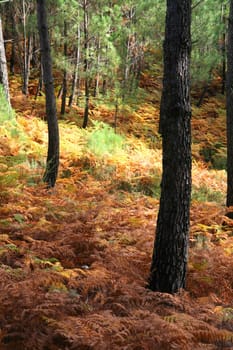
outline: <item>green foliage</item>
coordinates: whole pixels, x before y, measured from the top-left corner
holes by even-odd
[[[104,156],[112,154],[116,154],[124,148],[124,138],[120,135],[115,133],[113,129],[113,128],[102,122],[95,122],[94,124],[95,126],[92,132],[88,135],[88,139],[87,148],[96,155],[99,156]]]
[[[227,167],[227,160],[226,149],[223,150],[217,153],[213,156],[213,161],[212,161],[214,170],[215,169],[222,170],[224,169],[225,171]]]
[[[12,120],[10,121],[15,121],[15,117],[14,113],[7,100],[5,94],[4,90],[1,84],[0,85],[0,125],[2,125],[5,121]]]
[[[147,176],[141,176],[129,179],[129,180],[124,179],[118,180],[117,184],[116,185],[117,189],[131,193],[132,192],[139,192],[147,196],[153,197],[155,198],[159,198],[161,189],[160,187],[161,179],[160,175],[155,172],[153,175]]]
[[[10,186],[16,186],[18,182],[19,175],[17,171],[12,170],[5,172],[1,172],[0,175],[0,188],[2,188]]]
[[[203,157],[204,161],[210,163],[213,168],[219,170],[226,170],[227,157],[226,152],[226,148],[219,143],[216,143],[211,146],[207,146],[202,148],[200,151],[200,155]]]
[[[217,3],[212,0],[206,0],[201,2],[196,6],[194,8],[192,14],[192,43],[193,41],[192,50],[192,77],[195,82],[205,81],[207,82],[211,80],[213,74],[221,63],[222,57],[222,49],[224,33],[226,33],[227,4],[227,0],[221,0]]]
[[[216,202],[222,204],[224,200],[224,196],[222,192],[218,191],[214,191],[210,189],[206,186],[202,186],[198,188],[193,187],[192,192],[192,200],[195,200],[201,202]]]

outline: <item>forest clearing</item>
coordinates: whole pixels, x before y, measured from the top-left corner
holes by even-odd
[[[92,11],[97,11],[91,0],[82,0],[84,19],[81,26],[77,28],[78,40],[83,43],[82,68],[77,102],[68,105],[68,95],[65,95],[65,109],[62,113],[65,71],[64,66],[53,68],[59,129],[60,145],[58,175],[52,187],[45,177],[48,142],[48,115],[45,108],[46,96],[43,86],[38,90],[40,59],[32,70],[25,94],[19,59],[9,77],[9,104],[3,90],[0,92],[0,350],[203,350],[233,349],[233,206],[226,206],[227,178],[226,96],[222,92],[223,81],[218,62],[214,68],[211,81],[196,81],[191,90],[192,124],[192,189],[190,211],[189,244],[186,285],[175,294],[151,290],[149,280],[158,213],[160,208],[163,144],[159,130],[163,72],[160,51],[149,46],[143,47],[145,63],[138,77],[135,71],[129,71],[129,82],[120,77],[126,86],[114,85],[106,70],[106,60],[101,68],[101,56],[96,58],[99,66],[87,83],[86,72],[94,70],[94,59],[87,64],[86,49],[91,51],[93,42],[86,40],[88,25],[85,3],[89,3],[89,19]],[[14,4],[5,4],[5,12],[1,13],[6,27],[9,12],[12,5],[17,10],[21,6],[16,0]],[[6,42],[6,56],[9,71],[13,45]],[[56,59],[55,50],[61,51],[54,34],[53,60]],[[50,11],[57,11],[61,5],[55,1],[50,4]],[[68,66],[67,80],[71,85],[72,69]],[[135,10],[128,0],[126,5],[118,8]],[[96,93],[101,84],[110,91]],[[25,1],[33,18],[35,8]],[[88,125],[83,126],[88,103]],[[137,87],[130,92],[130,77]],[[29,43],[30,25],[25,39],[25,43]],[[109,11],[115,11],[115,2],[111,2]],[[109,84],[101,80],[105,73]],[[121,74],[120,63],[115,73]],[[12,35],[5,29],[4,36]],[[165,12],[164,6],[160,14]]]

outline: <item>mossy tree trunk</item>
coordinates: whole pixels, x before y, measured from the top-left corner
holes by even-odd
[[[164,47],[164,66],[163,89],[161,102],[160,121],[160,131],[162,135],[163,143],[163,169],[161,189],[160,207],[158,217],[155,242],[150,275],[149,280],[149,288],[155,291],[174,293],[185,287],[189,232],[189,220],[191,185],[191,134],[190,81],[189,74],[191,43],[190,27],[191,21],[191,0],[167,0],[166,29]]]
[[[52,72],[52,63],[50,45],[49,35],[47,21],[47,17],[46,0],[37,0],[37,11],[38,27],[40,39],[41,54],[41,58],[43,71],[43,79],[45,88],[46,104],[46,113],[48,125],[48,149],[46,169],[43,179],[48,185],[50,187],[54,187],[57,177],[59,162],[59,133],[57,117],[56,112],[56,101],[54,91],[54,86]]]

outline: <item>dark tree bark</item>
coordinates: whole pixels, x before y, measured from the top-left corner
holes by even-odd
[[[191,16],[191,0],[167,0],[166,29],[164,47],[164,66],[163,89],[160,114],[160,130],[163,140],[163,171],[161,189],[160,207],[158,217],[155,242],[150,275],[149,280],[149,288],[155,291],[174,293],[185,287],[189,232],[189,220],[191,185],[191,129],[190,122],[191,118],[190,97],[190,84],[189,73],[191,42],[190,28]]]
[[[233,0],[230,0],[230,10],[228,28],[228,34],[227,57],[227,73],[226,94],[227,128],[227,198],[226,203],[227,207],[233,206]]]
[[[59,133],[57,117],[56,112],[56,102],[54,92],[54,86],[52,72],[52,63],[50,47],[49,35],[47,23],[47,19],[46,0],[37,0],[37,13],[38,27],[40,39],[41,55],[42,64],[43,72],[43,79],[45,88],[46,104],[46,113],[48,125],[48,149],[46,169],[43,179],[48,185],[49,187],[53,187],[55,184],[57,176],[59,163]]]

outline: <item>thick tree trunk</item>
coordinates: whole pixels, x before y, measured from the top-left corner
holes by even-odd
[[[163,90],[161,102],[160,123],[160,130],[163,140],[163,171],[161,189],[160,207],[158,217],[155,242],[149,282],[149,288],[156,291],[171,293],[175,293],[185,286],[189,233],[189,219],[191,184],[191,130],[190,121],[191,117],[189,79],[189,72],[191,41],[190,33],[191,11],[191,0],[167,0],[166,29],[164,47],[164,67]]]
[[[2,22],[0,17],[0,82],[3,86],[4,91],[6,96],[6,98],[10,105],[10,98],[9,89],[8,78],[7,63],[6,59],[4,41],[2,27]]]
[[[226,204],[228,207],[233,205],[233,0],[230,0],[230,9],[228,29],[228,34],[227,57],[227,74],[226,95],[226,99],[227,121],[227,197]]]
[[[37,0],[37,11],[38,27],[40,39],[41,55],[43,71],[43,77],[45,89],[46,101],[46,113],[48,125],[48,149],[46,169],[43,179],[48,185],[49,187],[53,187],[55,184],[57,176],[59,163],[59,136],[58,123],[56,113],[56,102],[54,92],[54,88],[52,72],[52,62],[51,57],[49,36],[47,22],[46,0]]]

